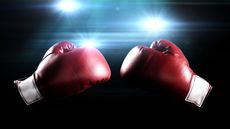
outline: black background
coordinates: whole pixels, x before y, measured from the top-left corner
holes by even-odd
[[[81,95],[77,95],[51,102],[37,103],[31,106],[26,106],[20,97],[19,93],[13,84],[13,80],[28,76],[32,74],[38,65],[45,52],[54,42],[60,39],[52,40],[48,38],[39,42],[33,43],[35,35],[43,32],[38,31],[45,21],[54,21],[58,15],[47,7],[31,7],[31,5],[44,5],[53,1],[36,1],[32,2],[24,1],[7,1],[0,4],[0,25],[1,49],[0,53],[1,75],[1,84],[0,97],[2,112],[8,114],[39,114],[60,113],[73,115],[85,113],[114,114],[120,114],[121,116],[127,114],[149,114],[149,116],[153,116],[157,114],[166,114],[170,113],[183,114],[203,114],[207,115],[220,114],[225,115],[229,113],[229,67],[230,56],[229,52],[230,20],[230,3],[224,1],[218,2],[214,1],[208,2],[195,1],[183,2],[174,1],[171,3],[161,3],[174,13],[178,19],[186,23],[193,22],[197,24],[188,26],[184,30],[180,27],[178,31],[174,30],[168,32],[172,35],[181,33],[181,35],[170,36],[166,37],[162,36],[151,38],[154,40],[165,38],[175,42],[182,50],[188,59],[193,70],[200,76],[206,79],[213,87],[210,95],[202,108],[198,109],[187,103],[177,102],[171,99],[158,94],[153,91],[147,91],[141,88],[141,85],[135,85],[121,80],[119,76],[119,70],[122,62],[128,52],[134,45],[138,45],[139,43],[124,46],[118,43],[114,43],[121,47],[107,48],[98,48],[103,53],[111,68],[112,74],[111,80],[104,84],[98,85],[90,89]],[[82,27],[82,31],[90,31],[90,28]],[[156,6],[153,2],[151,5],[146,4],[147,7]],[[51,30],[46,34],[52,34]],[[108,28],[111,33],[112,28]],[[151,42],[146,43],[148,46]]]

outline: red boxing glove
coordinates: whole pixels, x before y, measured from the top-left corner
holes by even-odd
[[[188,102],[194,103],[196,106],[201,107],[204,100],[212,88],[210,84],[205,80],[194,73],[192,69],[189,66],[189,64],[186,58],[180,49],[176,45],[169,41],[165,40],[159,40],[151,44],[150,48],[143,46],[137,46],[132,49],[128,54],[124,60],[120,70],[121,77],[123,78],[136,79],[151,82],[151,86],[156,85],[161,86],[165,91],[165,89],[179,98],[184,100]]]
[[[73,44],[67,41],[63,41],[52,46],[45,54],[42,60],[37,69],[32,76],[29,77],[24,80],[18,80],[14,81],[14,82],[18,89],[22,97],[27,105],[31,104],[42,99],[42,98],[55,99],[62,97],[80,93],[84,91],[92,86],[96,84],[102,83],[110,79],[111,73],[109,66],[107,62],[103,56],[97,49],[93,48],[83,47],[75,48]]]

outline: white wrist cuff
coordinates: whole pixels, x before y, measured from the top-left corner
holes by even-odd
[[[33,103],[42,99],[43,98],[38,89],[36,85],[34,80],[34,76],[33,75],[29,77],[24,80],[20,81],[22,80],[17,80],[13,82],[16,84],[16,85],[18,89],[21,96],[26,104],[29,105]]]
[[[203,102],[204,102],[205,98],[207,97],[209,92],[211,91],[212,87],[207,81],[200,77],[196,75],[193,75],[192,81],[191,82],[189,91],[185,99],[185,101],[187,101],[195,104],[196,106],[201,107]]]

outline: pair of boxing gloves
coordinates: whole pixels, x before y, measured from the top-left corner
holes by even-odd
[[[93,86],[97,84],[103,83],[109,80],[111,75],[110,68],[106,60],[100,52],[100,51],[95,48],[87,47],[75,47],[72,43],[65,41],[53,45],[45,54],[37,69],[29,78],[16,80],[15,79],[14,83],[18,89],[21,96],[26,104],[29,105],[42,99],[51,100],[61,98],[63,97],[81,93]],[[180,49],[173,43],[167,40],[159,40],[152,43],[150,47],[142,46],[136,46],[127,55],[122,64],[120,71],[121,78],[131,81],[148,82],[149,87],[162,87],[163,91],[171,93],[179,100],[190,102],[199,107],[201,107],[212,87],[207,81],[195,74],[189,66],[189,64],[186,58]]]

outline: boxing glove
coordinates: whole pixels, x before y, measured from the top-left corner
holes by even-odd
[[[81,47],[77,48],[71,43],[66,41],[62,41],[53,45],[45,54],[41,62],[34,73],[29,77],[25,79],[15,80],[14,83],[18,89],[21,96],[27,105],[29,105],[44,98],[51,100],[84,92],[87,89],[96,84],[102,83],[110,79],[111,73],[109,66],[107,62],[103,56],[96,48],[86,47]]]
[[[180,49],[176,45],[171,42],[167,40],[160,40],[152,43],[150,47],[142,46],[137,46],[132,49],[125,58],[123,62],[120,70],[120,74],[122,78],[127,79],[143,81],[149,82],[150,86],[155,87],[159,86],[162,87],[160,91],[166,91],[162,93],[169,93],[174,96],[178,100],[184,100],[188,102],[192,103],[201,108],[201,106],[209,92],[211,91],[212,87],[207,81],[200,77],[195,73],[193,71],[190,67],[188,62],[186,58]],[[158,89],[160,88],[155,88]]]

